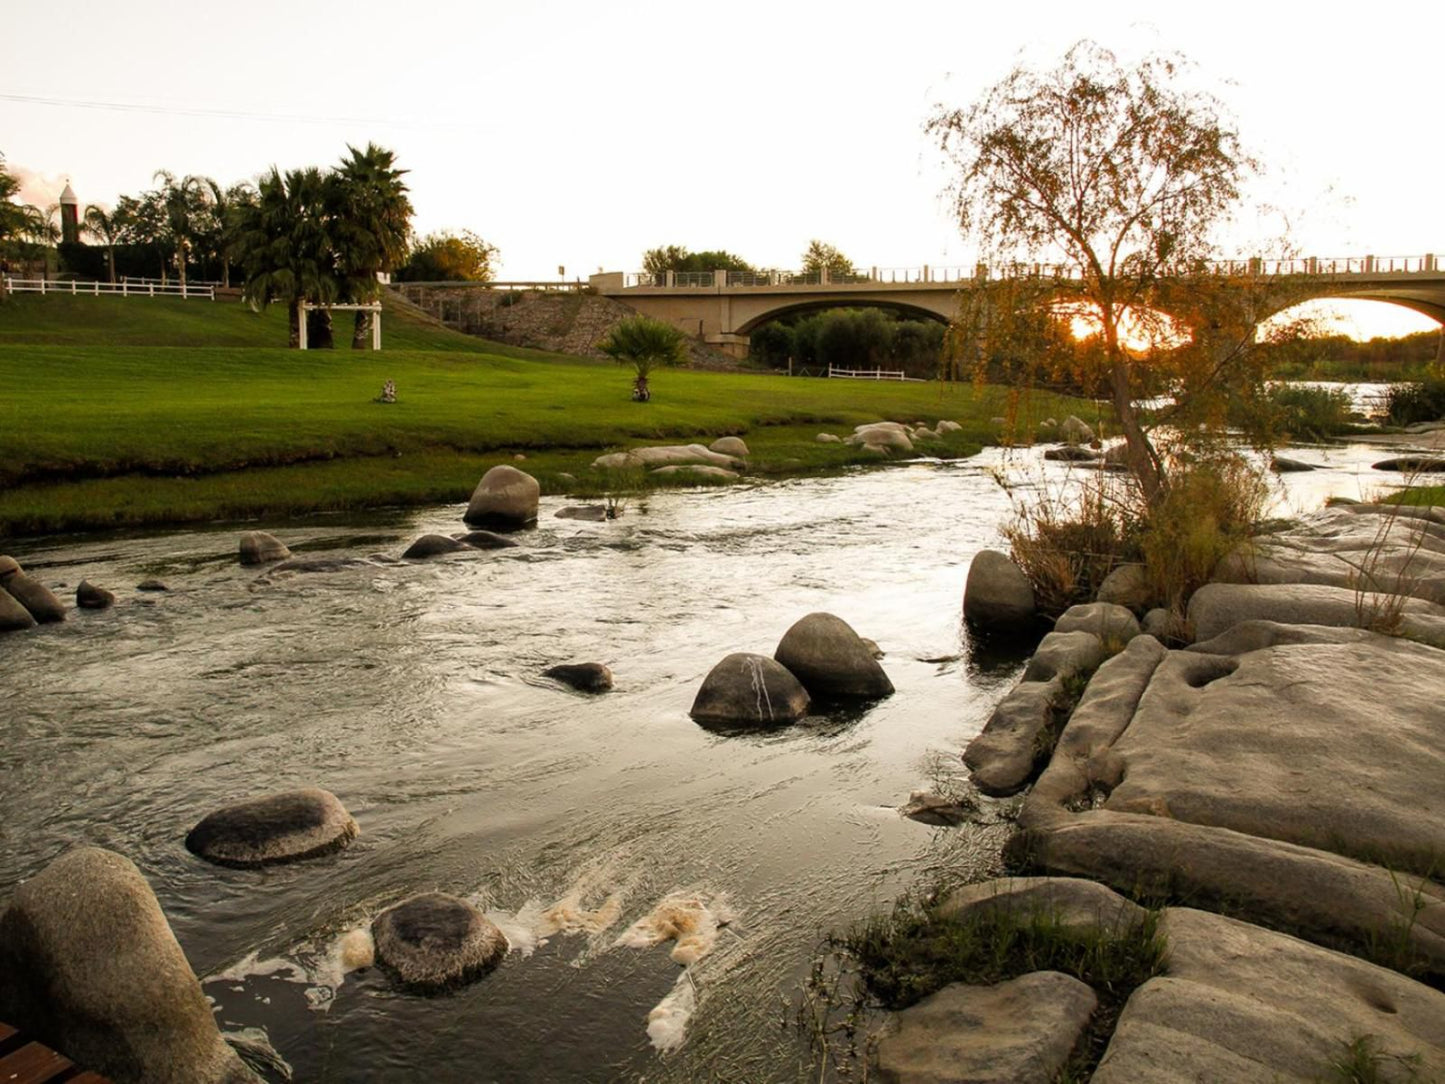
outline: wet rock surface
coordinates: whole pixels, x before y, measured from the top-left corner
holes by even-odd
[[[37,623],[29,610],[0,586],[0,631],[19,631],[35,627]]]
[[[417,560],[468,551],[474,548],[464,541],[439,534],[427,534],[413,542],[401,556],[405,559]]]
[[[247,868],[292,862],[323,855],[344,847],[359,833],[356,823],[336,796],[318,787],[263,796],[228,806],[209,814],[192,829],[185,839],[186,848],[198,856],[219,865]]]
[[[768,726],[793,722],[805,716],[811,703],[807,691],[793,674],[773,659],[750,653],[734,653],[721,660],[706,676],[690,710],[691,717],[698,722],[706,723]]]
[[[284,560],[292,556],[290,549],[272,535],[262,531],[252,531],[242,535],[239,542],[239,557],[241,565],[254,566]]]
[[[509,949],[504,934],[472,904],[446,893],[430,892],[413,897],[382,912],[371,924],[377,962],[406,990],[422,993],[438,993],[474,981],[496,966]]]
[[[111,592],[83,580],[77,587],[76,596],[77,606],[86,609],[104,609],[114,604],[116,596]]]
[[[1025,574],[1006,554],[992,550],[983,550],[977,553],[970,564],[964,595],[964,616],[969,623],[983,629],[1008,633],[1025,631],[1034,624],[1036,609],[1033,587]]]
[[[589,662],[577,664],[560,664],[543,671],[543,676],[567,685],[578,691],[593,693],[603,692],[613,688],[613,676],[611,670],[602,663]]]
[[[67,852],[16,889],[0,921],[0,1017],[88,1068],[107,1075],[118,1084],[238,1084],[258,1081],[220,1036],[210,1006],[146,880],[127,858],[98,848],[81,847]]]
[[[798,620],[784,634],[775,652],[774,659],[793,674],[814,698],[875,699],[893,694],[894,687],[867,644],[843,619],[829,613],[812,613]]]
[[[536,519],[540,497],[540,485],[532,476],[511,466],[499,465],[490,469],[485,473],[472,494],[464,519],[469,526],[499,526],[505,528],[518,528]]]

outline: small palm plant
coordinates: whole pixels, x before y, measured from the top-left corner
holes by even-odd
[[[657,365],[672,367],[687,363],[686,339],[683,333],[667,322],[644,316],[637,316],[619,321],[597,347],[620,364],[633,366],[636,374],[632,394],[633,401],[648,402],[651,396],[648,378],[651,371]]]

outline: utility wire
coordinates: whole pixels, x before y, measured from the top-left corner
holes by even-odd
[[[437,129],[471,129],[479,126],[457,123],[354,117],[325,117],[166,105],[74,99],[0,92],[0,100],[45,106],[208,118],[324,125],[352,124],[404,128]]]

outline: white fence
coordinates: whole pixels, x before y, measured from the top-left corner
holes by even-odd
[[[862,379],[907,381],[904,371],[887,371],[879,369],[869,370],[858,370],[837,368],[830,364],[827,373],[828,378],[843,378]]]
[[[5,291],[11,293],[63,294],[77,296],[168,297],[215,300],[215,286],[208,284],[202,285],[173,283],[163,284],[156,280],[139,281],[125,280],[118,283],[107,283],[95,281],[29,279],[9,278],[4,279]]]

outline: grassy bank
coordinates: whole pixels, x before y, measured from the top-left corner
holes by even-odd
[[[948,456],[970,454],[997,435],[990,418],[1003,413],[1003,390],[684,371],[659,372],[651,404],[629,401],[630,374],[614,365],[500,346],[450,331],[402,309],[387,313],[383,352],[285,350],[284,312],[257,315],[234,303],[21,296],[0,309],[0,531],[0,536],[106,526],[291,515],[315,511],[465,499],[484,469],[520,454],[548,492],[597,490],[607,484],[589,465],[601,451],[642,443],[745,434],[754,451],[754,473],[777,475],[831,471],[873,458],[852,448],[814,443],[819,430],[845,432],[863,421],[953,418],[964,426],[937,449]],[[374,401],[386,379],[396,381],[399,402],[388,406]],[[1050,412],[1080,408],[1049,403]]]

